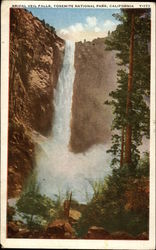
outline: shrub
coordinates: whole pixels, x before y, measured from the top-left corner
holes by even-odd
[[[51,210],[54,206],[54,204],[52,200],[46,196],[45,195],[41,195],[39,191],[39,188],[36,183],[34,178],[32,177],[29,181],[26,188],[23,192],[16,204],[17,208],[17,210],[20,214],[26,221],[27,224],[29,228],[36,228],[41,227],[38,225],[44,226],[48,221],[52,219],[51,212]]]
[[[139,162],[136,168],[131,172],[132,170],[125,166],[122,168],[112,170],[112,175],[107,176],[103,182],[103,183],[96,184],[91,183],[93,187],[94,193],[93,197],[90,202],[88,202],[82,214],[78,227],[78,233],[79,237],[84,236],[87,232],[89,227],[93,226],[97,226],[104,227],[105,230],[110,232],[120,231],[124,231],[131,234],[135,236],[136,235],[143,232],[148,232],[149,206],[149,161],[148,154],[145,154],[143,158]]]

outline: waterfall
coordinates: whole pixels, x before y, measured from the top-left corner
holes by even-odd
[[[72,102],[73,86],[75,72],[74,65],[74,58],[75,44],[70,41],[66,41],[64,60],[61,72],[60,73],[56,89],[54,95],[54,102],[55,112],[52,132],[48,138],[38,140],[40,150],[36,150],[37,178],[40,185],[41,192],[52,198],[59,192],[64,194],[68,191],[72,191],[74,198],[81,202],[86,202],[86,192],[91,198],[93,191],[87,180],[96,180],[104,177],[111,170],[108,168],[103,168],[109,165],[109,160],[106,154],[106,145],[96,145],[90,148],[87,152],[83,153],[75,154],[69,151],[68,146],[70,138],[70,126]]]
[[[65,145],[68,145],[70,138],[70,129],[71,109],[72,103],[73,85],[75,73],[74,64],[74,59],[75,43],[74,43],[70,41],[66,41],[65,52],[64,60],[62,69],[59,76],[57,87],[54,94],[54,102],[55,112],[53,128],[52,132],[54,140],[59,141]]]

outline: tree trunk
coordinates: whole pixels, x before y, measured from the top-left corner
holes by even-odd
[[[129,113],[131,109],[131,95],[132,91],[133,75],[133,59],[134,41],[134,21],[135,17],[133,11],[131,14],[131,29],[130,44],[130,48],[129,63],[129,67],[128,84],[127,98],[126,109],[126,114],[128,121],[127,120],[126,133],[125,151],[125,163],[130,164],[131,162],[131,148],[132,132],[132,128],[129,119]]]
[[[71,191],[69,199],[64,201],[64,214],[67,219],[69,219],[70,208],[71,204],[72,197],[72,193]]]
[[[69,216],[71,204],[72,196],[72,191],[70,194],[69,204],[68,213],[68,218],[69,220]]]
[[[125,133],[124,128],[123,126],[122,130],[122,134],[121,137],[122,135],[121,140],[121,149],[120,162],[120,167],[124,166],[123,165],[123,162],[124,158],[123,160],[124,152],[124,131]]]
[[[32,227],[33,217],[33,215],[31,214],[29,222],[29,226]]]
[[[33,219],[33,215],[31,215],[30,221],[32,224]]]

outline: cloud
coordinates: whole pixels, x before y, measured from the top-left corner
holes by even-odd
[[[69,33],[69,30],[67,29],[61,29],[59,32],[60,34],[65,35]]]
[[[84,29],[83,25],[81,24],[83,23],[77,23],[74,25],[72,25],[65,29],[61,29],[60,31],[60,35],[61,33],[65,35],[70,33],[73,32],[82,32]]]
[[[89,15],[86,19],[86,24],[87,22],[86,26],[91,27],[95,27],[97,23],[97,18],[94,16],[90,17]]]
[[[95,27],[94,30],[96,32],[100,32],[102,30],[98,27]]]
[[[89,41],[90,41],[98,37],[106,37],[109,29],[111,31],[115,29],[116,25],[113,21],[109,20],[109,19],[104,21],[103,23],[98,21],[98,19],[94,16],[87,16],[84,23],[76,23],[58,31],[57,34],[64,39],[67,40],[79,41],[83,41],[85,39]]]
[[[112,31],[116,28],[116,24],[112,21],[110,20],[106,20],[103,25],[104,29],[108,32],[108,30]]]

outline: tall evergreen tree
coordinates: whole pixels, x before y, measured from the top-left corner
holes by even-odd
[[[129,58],[129,65],[128,82],[127,94],[126,105],[126,117],[128,117],[128,115],[131,109],[131,96],[132,92],[133,74],[133,60],[134,54],[133,56],[134,50],[134,36],[135,20],[135,16],[134,11],[129,11],[128,13],[131,17],[131,28],[130,41]],[[131,163],[131,150],[132,132],[132,127],[130,122],[127,122],[126,127],[126,132],[125,149],[125,163]]]
[[[112,128],[114,132],[112,136],[112,146],[109,151],[115,156],[112,161],[112,165],[116,165],[119,162],[121,167],[124,162],[131,166],[135,166],[139,158],[138,146],[142,143],[142,137],[145,136],[149,137],[149,109],[150,79],[150,54],[149,50],[150,40],[150,13],[148,9],[138,10],[121,10],[121,14],[115,14],[114,16],[121,22],[106,40],[107,50],[115,50],[118,63],[121,67],[118,71],[117,76],[117,81],[118,85],[116,90],[110,93],[112,100],[105,103],[112,105],[113,109],[114,117]]]

